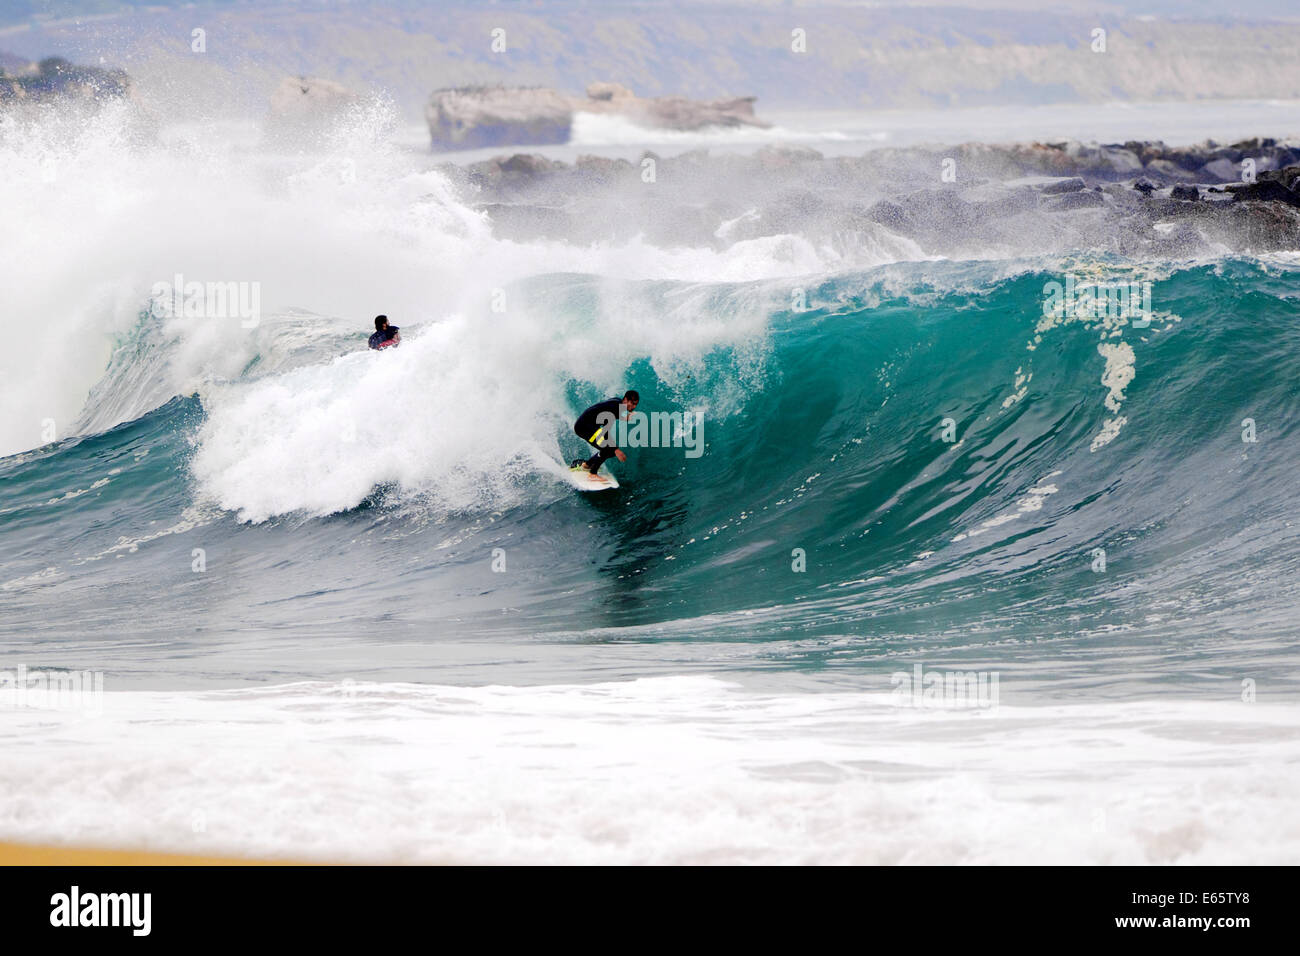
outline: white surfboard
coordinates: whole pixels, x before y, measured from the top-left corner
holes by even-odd
[[[604,470],[593,476],[583,468],[578,468],[572,468],[567,471],[567,477],[571,484],[580,491],[589,492],[617,489],[619,485],[618,480]]]

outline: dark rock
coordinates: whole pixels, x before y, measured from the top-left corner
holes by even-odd
[[[1102,206],[1105,202],[1103,195],[1095,191],[1079,191],[1050,197],[1044,200],[1041,209],[1052,212],[1059,212],[1076,209]]]
[[[140,101],[133,83],[124,70],[76,65],[62,58],[51,57],[34,64],[23,64],[12,73],[0,68],[0,111],[24,122],[45,114],[51,108],[57,108],[62,115],[74,123],[88,119],[109,104],[126,104],[124,131],[134,143],[155,143],[161,123],[158,116]],[[6,61],[13,67],[13,57]]]
[[[1203,180],[1225,182],[1239,180],[1241,170],[1239,162],[1225,156],[1213,160],[1207,163],[1201,168],[1200,173]]]
[[[1143,169],[1143,164],[1137,153],[1129,149],[1112,146],[1102,147],[1101,158],[1114,172],[1126,176]]]
[[[1225,187],[1233,196],[1234,201],[1250,201],[1279,202],[1292,206],[1300,207],[1300,166],[1293,166],[1282,170],[1271,171],[1264,173],[1253,183]]]
[[[911,225],[910,218],[902,206],[895,202],[888,200],[880,200],[870,207],[867,213],[870,220],[885,226],[893,231],[907,231]]]
[[[609,184],[634,173],[635,169],[632,163],[624,159],[618,159],[587,155],[580,155],[575,161],[575,169],[583,174],[586,180],[594,184]]]
[[[559,168],[565,165],[559,161],[554,161],[537,154],[515,154],[507,158],[499,161],[499,166],[503,173],[529,176],[533,176]]]
[[[551,89],[508,87],[464,87],[434,91],[425,111],[434,149],[470,149],[494,146],[558,144],[567,142],[570,137],[573,110],[569,98]]]
[[[1039,187],[1038,191],[1044,195],[1053,195],[1076,192],[1085,188],[1085,184],[1082,178],[1076,177],[1045,184]]]
[[[1047,175],[1063,175],[1073,171],[1076,165],[1075,160],[1065,152],[1065,144],[1049,144],[1033,143],[1028,145],[1018,144],[1011,147],[1011,156],[1019,162],[1024,172],[1031,173],[1037,172]]]
[[[1206,147],[1176,147],[1165,150],[1161,157],[1174,165],[1190,172],[1198,171],[1206,161]]]
[[[11,76],[0,72],[0,102],[8,100],[47,100],[57,98],[73,98],[86,101],[126,97],[131,91],[131,82],[125,71],[76,65],[61,57],[50,57],[39,62],[35,67]]]
[[[570,164],[524,154],[466,165],[455,181],[478,191],[477,201],[486,203],[495,232],[513,237],[559,235],[571,242],[626,240],[639,236],[648,242],[723,248],[748,239],[790,234],[849,258],[879,240],[880,227],[916,242],[927,254],[961,256],[997,249],[1031,251],[1104,248],[1130,256],[1203,254],[1215,248],[1300,249],[1300,163],[1260,173],[1256,183],[1219,186],[1171,181],[1159,175],[1160,164],[1168,163],[1180,178],[1190,174],[1166,158],[1163,146],[1123,147],[1131,156],[1153,156],[1143,176],[1120,178],[1101,152],[1085,163],[1069,159],[1066,150],[1040,144],[1001,146],[977,144],[967,147],[875,149],[858,156],[820,157],[808,150],[765,149],[748,154],[695,151],[671,158],[657,157],[660,189],[641,184],[640,163],[585,156]],[[958,182],[937,186],[942,159],[957,158]],[[1222,157],[1207,147],[1188,147],[1184,156],[1197,158],[1197,169]],[[1271,147],[1257,161],[1275,162],[1290,147]],[[1048,179],[1048,172],[1073,174]]]
[[[906,196],[906,210],[917,224],[929,229],[947,231],[959,230],[969,233],[975,227],[977,220],[971,205],[965,201],[956,189],[922,189]]]
[[[1145,165],[1145,172],[1150,176],[1156,177],[1166,183],[1170,182],[1191,181],[1196,178],[1194,173],[1170,160],[1162,158],[1153,158]]]

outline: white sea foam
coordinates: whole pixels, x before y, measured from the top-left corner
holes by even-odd
[[[448,510],[518,502],[524,476],[541,472],[559,473],[565,455],[554,439],[570,425],[565,387],[573,379],[599,382],[612,394],[627,386],[620,377],[631,362],[646,357],[665,382],[688,378],[709,351],[726,346],[760,362],[768,310],[746,304],[744,295],[720,310],[706,288],[682,293],[668,312],[653,311],[656,300],[639,295],[636,287],[619,284],[603,289],[595,315],[585,317],[566,310],[555,313],[513,297],[507,312],[450,315],[423,328],[405,328],[402,346],[382,352],[361,351],[257,380],[210,387],[202,395],[207,417],[199,433],[193,468],[201,494],[252,522],[292,511],[321,515],[357,506],[376,486],[394,486],[402,492],[432,496]]]
[[[154,285],[180,273],[200,281],[258,282],[268,312],[293,307],[361,323],[381,306],[409,314],[424,308],[440,285],[447,286],[466,261],[465,238],[489,231],[479,217],[450,200],[450,190],[440,175],[420,173],[377,143],[358,140],[350,153],[297,159],[288,169],[278,157],[248,153],[217,136],[143,147],[130,141],[123,112],[108,108],[94,119],[69,130],[52,117],[47,124],[21,127],[10,117],[0,131],[0,205],[22,229],[22,240],[0,262],[0,285],[6,289],[5,330],[8,339],[25,343],[0,357],[0,380],[6,413],[0,425],[0,455],[43,443],[42,423],[50,418],[63,438],[116,347],[129,344]],[[186,390],[210,375],[234,375],[256,352],[256,338],[242,334],[237,321],[192,319],[173,322],[161,335],[172,347],[143,385],[147,402]],[[119,401],[117,412],[125,417],[148,409]],[[354,180],[340,174],[346,160]]]
[[[256,373],[327,361],[344,350],[360,347],[374,314],[383,312],[404,328],[458,313],[486,319],[494,295],[527,277],[581,273],[623,281],[666,279],[690,282],[762,281],[922,257],[915,244],[882,231],[836,249],[793,234],[741,240],[718,248],[651,243],[643,239],[593,245],[548,241],[521,243],[495,239],[486,216],[469,208],[429,156],[402,149],[390,139],[384,106],[378,103],[340,127],[326,151],[288,155],[263,150],[244,124],[193,122],[164,129],[160,143],[134,141],[128,111],[109,107],[91,121],[71,122],[53,113],[45,124],[0,120],[0,207],[22,227],[22,238],[0,262],[6,337],[25,344],[0,355],[0,456],[77,434],[102,430],[212,382],[237,379],[256,358]],[[150,294],[179,274],[192,282],[256,284],[264,320],[251,330],[232,318],[165,318]],[[608,347],[608,340],[593,337],[577,343],[586,354]]]
[[[204,693],[106,692],[102,717],[13,709],[0,715],[0,836],[15,840],[360,861],[580,863],[1283,863],[1294,860],[1300,835],[1293,809],[1300,721],[1294,708],[1262,703],[1144,701],[1016,707],[1013,682],[1004,680],[1001,706],[991,711],[918,710],[893,706],[888,694],[758,693],[709,677],[668,677],[607,684],[539,687],[310,684]]]
[[[1104,402],[1107,409],[1116,415],[1104,423],[1102,429],[1091,441],[1090,450],[1094,452],[1113,441],[1128,420],[1119,414],[1125,397],[1124,391],[1135,377],[1135,354],[1132,346],[1125,342],[1103,343],[1098,346],[1098,351],[1105,359],[1105,366],[1100,383],[1108,390]]]

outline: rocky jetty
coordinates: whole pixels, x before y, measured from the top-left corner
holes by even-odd
[[[573,111],[569,98],[553,90],[542,88],[489,87],[464,87],[435,91],[425,109],[434,150],[452,150],[511,145],[542,145],[568,142]]]
[[[443,168],[489,217],[498,235],[519,239],[562,237],[570,241],[622,241],[639,235],[657,243],[726,247],[739,241],[795,234],[823,247],[846,250],[903,239],[932,255],[1029,254],[1092,248],[1130,255],[1193,255],[1219,249],[1300,250],[1300,144],[1257,139],[1232,144],[1168,147],[1160,143],[967,145],[932,149],[877,149],[858,156],[828,157],[805,147],[766,146],[749,155],[698,150],[667,158],[647,153],[636,161],[582,155],[572,164],[525,153]],[[652,163],[655,175],[648,181],[643,171]]]
[[[573,97],[549,88],[509,87],[466,87],[435,91],[425,110],[434,150],[452,150],[514,145],[542,145],[568,142],[576,113],[618,116],[645,128],[691,131],[712,127],[768,126],[754,116],[753,96],[702,101],[676,96],[642,98],[618,83],[592,83],[587,89],[585,97]]]

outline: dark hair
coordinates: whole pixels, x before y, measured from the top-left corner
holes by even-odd
[[[378,315],[375,319],[375,327],[377,331],[381,331],[388,323],[388,319],[386,315]]]
[[[640,397],[638,392],[634,390],[628,390],[623,397],[624,401],[630,400],[630,401],[638,403]]]

